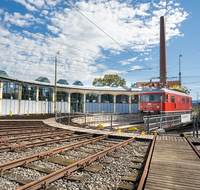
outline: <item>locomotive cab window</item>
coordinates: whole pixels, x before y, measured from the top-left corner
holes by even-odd
[[[141,95],[141,102],[149,102],[149,95]]]
[[[182,99],[182,103],[185,104],[185,98],[183,97]]]
[[[150,97],[150,102],[160,102],[160,94],[151,94]]]
[[[171,95],[171,103],[175,103],[175,96]]]
[[[189,104],[189,98],[186,98],[186,103]]]

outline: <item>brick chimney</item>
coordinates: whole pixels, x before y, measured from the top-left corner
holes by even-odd
[[[165,20],[164,16],[161,16],[160,19],[160,82],[163,83],[167,83],[167,70],[166,53],[166,46],[165,29]]]

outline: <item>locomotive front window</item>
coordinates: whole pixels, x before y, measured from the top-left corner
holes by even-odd
[[[150,102],[160,102],[160,95],[158,94],[151,94],[150,97]]]
[[[182,103],[185,104],[185,98],[183,97],[182,99]]]
[[[141,95],[141,102],[149,102],[149,95]]]
[[[186,103],[189,104],[189,98],[186,98]]]

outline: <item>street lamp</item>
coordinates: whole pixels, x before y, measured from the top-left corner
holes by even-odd
[[[180,61],[180,57],[182,57],[181,53],[179,56],[179,82],[181,87],[181,70]]]
[[[56,106],[57,98],[57,55],[59,55],[59,50],[56,54],[55,59],[55,91],[54,104],[55,120],[56,120],[57,116],[56,118],[57,114]]]

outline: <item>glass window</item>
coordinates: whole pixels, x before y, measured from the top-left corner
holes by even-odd
[[[139,99],[139,96],[138,95],[134,95],[132,96],[131,97],[131,103],[138,103]]]
[[[22,85],[22,100],[36,100],[36,93],[37,87],[36,86],[26,85]]]
[[[87,94],[86,97],[86,102],[89,103],[98,103],[98,99],[99,95],[97,94],[89,93],[91,94]]]
[[[109,94],[105,94],[101,95],[101,103],[114,103],[114,96]]]
[[[182,103],[185,104],[185,98],[183,97],[182,99]]]
[[[189,98],[186,98],[186,103],[189,104]]]
[[[43,87],[39,87],[39,101],[52,101],[52,96],[53,90],[51,88]]]
[[[175,103],[175,96],[171,95],[171,103]]]
[[[141,95],[141,102],[149,102],[149,95]]]
[[[11,82],[8,82],[4,81],[3,84],[3,99],[13,99],[17,100],[18,98],[19,89],[19,85],[15,83]]]
[[[57,102],[68,102],[68,93],[60,91],[57,91]]]
[[[129,103],[129,96],[127,95],[117,95],[116,98],[116,103],[121,103],[125,104]]]
[[[160,94],[151,94],[150,97],[150,102],[160,102]],[[164,99],[164,98],[163,97],[163,99]]]

